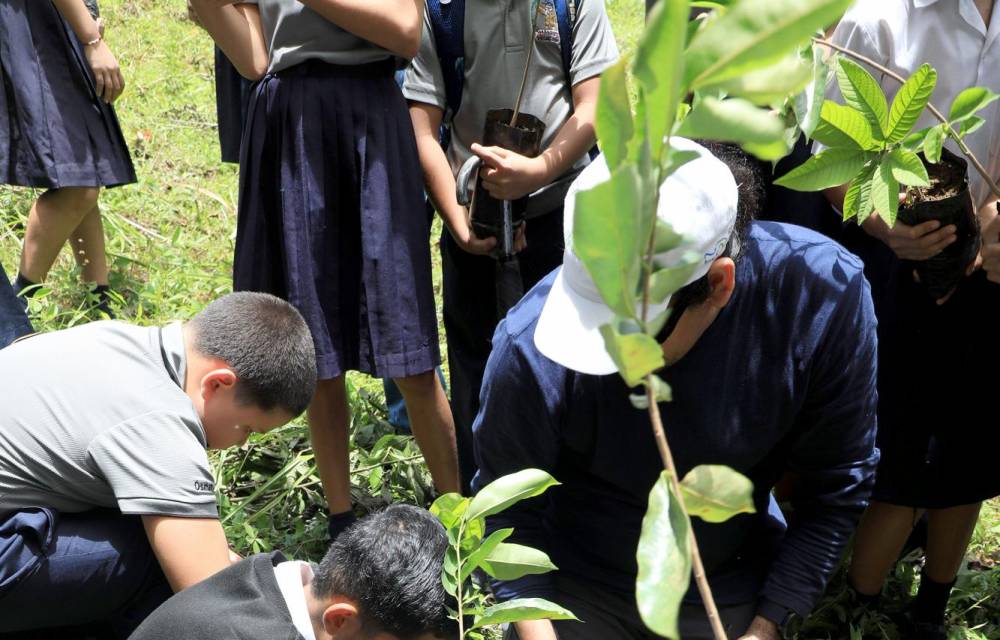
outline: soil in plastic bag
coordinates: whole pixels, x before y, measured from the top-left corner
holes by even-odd
[[[969,189],[967,164],[965,160],[944,149],[940,162],[933,165],[922,158],[930,179],[930,186],[910,190],[906,202],[900,206],[898,220],[908,225],[915,225],[932,220],[940,220],[941,226],[956,225],[956,240],[937,255],[925,261],[912,262],[923,286],[933,299],[940,299],[949,293],[965,275],[968,265],[974,260],[980,244],[980,229]]]

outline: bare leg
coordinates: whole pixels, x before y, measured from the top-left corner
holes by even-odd
[[[350,479],[348,440],[348,431],[350,419],[344,376],[319,381],[312,401],[307,412],[313,450],[330,512],[335,514],[351,510]]]
[[[59,252],[73,231],[89,213],[95,209],[99,192],[99,188],[65,188],[48,191],[38,198],[30,211],[19,269],[22,275],[33,282],[43,282]]]
[[[862,595],[875,595],[881,592],[884,581],[895,564],[915,524],[922,515],[922,511],[911,507],[893,505],[873,501],[863,515],[856,534],[849,573],[850,583]]]
[[[99,206],[95,206],[83,219],[70,236],[70,243],[74,258],[81,269],[81,275],[84,282],[89,282],[99,285],[108,285],[108,267],[105,248],[105,239],[101,215]]]
[[[924,574],[936,583],[950,583],[957,575],[965,556],[965,552],[974,531],[979,514],[981,503],[948,508],[928,510],[928,541]]]
[[[428,465],[436,487],[440,493],[461,492],[460,486],[454,421],[446,396],[435,371],[432,370],[424,373],[394,380],[403,396],[411,423],[413,433]]]

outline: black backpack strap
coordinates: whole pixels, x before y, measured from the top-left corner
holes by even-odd
[[[460,107],[464,82],[464,26],[465,4],[464,0],[427,0],[427,4],[437,51],[445,86],[446,106],[444,122],[449,123]]]

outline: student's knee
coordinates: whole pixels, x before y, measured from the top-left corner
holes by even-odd
[[[82,218],[94,210],[98,203],[100,188],[96,187],[66,187],[59,189],[50,191],[51,197],[59,199],[62,208],[68,212]]]

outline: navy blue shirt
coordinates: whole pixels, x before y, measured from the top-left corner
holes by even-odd
[[[659,373],[673,387],[673,401],[659,405],[680,475],[699,464],[725,464],[753,480],[757,514],[742,514],[720,525],[693,520],[711,586],[720,605],[759,602],[758,613],[779,623],[789,611],[807,615],[823,590],[869,496],[878,453],[876,447],[876,323],[868,284],[859,260],[831,240],[799,226],[754,222],[737,264],[734,296],[683,359]],[[474,433],[479,473],[473,483],[475,490],[503,475],[531,467],[548,471],[563,484],[488,520],[488,529],[515,527],[512,540],[545,550],[566,577],[634,599],[637,542],[649,492],[662,469],[647,414],[630,405],[629,390],[619,375],[595,376],[573,372],[541,355],[533,343],[535,327],[555,273],[535,286],[498,327],[486,371]],[[496,585],[500,599],[537,596],[555,599],[553,573]],[[793,479],[793,523],[788,527],[770,492],[787,471]],[[687,599],[698,601],[693,583]]]

